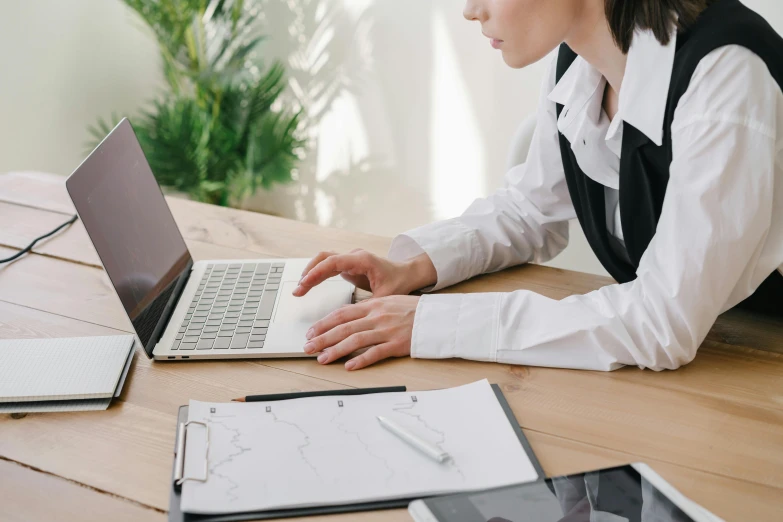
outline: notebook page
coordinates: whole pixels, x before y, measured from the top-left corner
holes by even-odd
[[[113,395],[133,344],[134,337],[129,335],[72,338],[0,340],[0,403],[45,400],[108,398]]]
[[[112,398],[98,399],[70,400],[37,401],[31,402],[4,403],[0,403],[0,413],[45,413],[60,412],[93,411],[106,410],[111,402]]]
[[[483,380],[469,385],[443,390],[346,396],[317,397],[264,403],[216,403],[190,402],[188,420],[206,422],[209,428],[208,478],[206,482],[186,481],[182,488],[181,509],[189,513],[224,513],[357,503],[483,489],[536,480],[538,476],[487,381]],[[452,459],[440,464],[412,448],[380,425],[377,420],[378,415],[386,417],[451,455]],[[187,429],[185,477],[204,476],[205,427],[191,424]]]

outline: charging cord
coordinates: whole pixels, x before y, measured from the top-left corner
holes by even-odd
[[[5,259],[0,259],[0,264],[6,263],[14,260],[29,252],[31,252],[33,248],[38,242],[51,236],[55,234],[66,227],[72,224],[77,220],[78,216],[74,215],[66,222],[62,224],[50,232],[35,239],[26,247],[12,256]]]

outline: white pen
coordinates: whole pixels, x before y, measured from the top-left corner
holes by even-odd
[[[420,451],[437,462],[442,463],[450,459],[450,455],[434,445],[420,438],[408,431],[398,424],[391,420],[381,416],[376,417],[380,424],[386,429],[416,449]]]

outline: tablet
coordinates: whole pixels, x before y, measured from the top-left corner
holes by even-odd
[[[409,513],[416,522],[646,522],[721,522],[719,518],[681,494],[645,464],[632,464],[624,466],[553,478],[543,481],[472,493],[463,493],[414,501],[409,506]]]

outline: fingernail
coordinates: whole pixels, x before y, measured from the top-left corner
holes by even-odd
[[[314,334],[314,330],[315,329],[311,328],[307,331],[306,335],[306,339],[310,340],[313,336]]]
[[[318,356],[317,361],[320,363],[324,363],[327,359],[328,358],[328,354],[327,353],[323,353]]]
[[[345,365],[346,370],[352,370],[356,365],[355,361],[351,360],[352,361],[348,361]]]
[[[309,342],[305,344],[303,350],[307,353],[312,353],[314,350],[314,343],[310,342]]]

